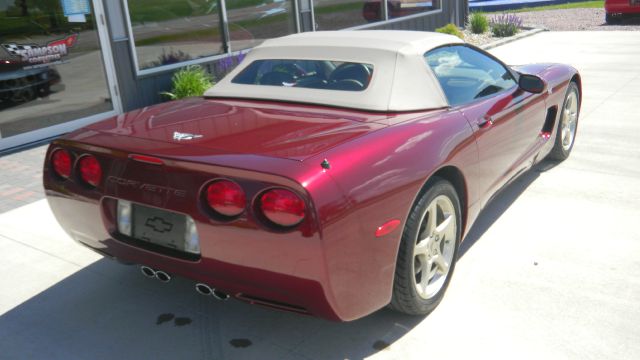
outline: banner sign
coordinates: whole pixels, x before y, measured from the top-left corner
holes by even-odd
[[[73,34],[64,38],[52,41],[45,45],[38,45],[30,44],[30,45],[11,43],[2,45],[12,56],[20,56],[22,61],[26,64],[25,69],[52,64],[62,63],[63,58],[68,55],[68,49],[73,47],[77,40],[78,34]]]

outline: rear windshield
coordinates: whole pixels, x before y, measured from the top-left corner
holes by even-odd
[[[272,59],[268,60],[256,60],[239,73],[231,83],[240,84],[307,88],[333,90],[352,91],[361,91],[367,88],[373,73],[373,65],[359,63],[322,60],[305,60]]]

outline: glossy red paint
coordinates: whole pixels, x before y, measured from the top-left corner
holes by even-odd
[[[635,3],[631,3],[635,0],[605,0],[605,4],[604,5],[606,13],[611,14],[640,14],[640,1],[635,1]]]
[[[518,68],[544,78],[551,92],[538,95],[524,93],[518,89],[480,100],[466,107],[407,113],[375,113],[307,105],[272,102],[194,99],[157,105],[99,122],[54,141],[48,151],[44,171],[44,183],[48,201],[58,221],[71,237],[103,254],[202,282],[242,300],[346,322],[366,315],[389,304],[401,231],[392,231],[378,239],[374,230],[396,218],[401,229],[418,194],[430,177],[459,175],[459,192],[463,203],[464,235],[474,222],[482,206],[494,191],[549,152],[556,132],[547,140],[539,136],[549,106],[560,106],[569,80],[576,70],[559,64]],[[118,234],[116,221],[117,198],[192,216],[200,237],[201,256],[187,257],[141,244]],[[98,187],[90,188],[76,181],[63,181],[51,172],[51,153],[60,147],[69,151],[74,159],[93,154],[100,162],[104,175]],[[304,217],[301,223],[291,228],[274,227],[259,210],[260,197],[269,189],[286,189],[300,196]],[[216,217],[206,203],[206,187],[216,178],[233,180],[245,193],[245,211],[234,217]],[[162,165],[131,160],[132,153],[161,159]],[[493,126],[481,130],[478,121],[486,116],[493,117]],[[175,140],[174,132],[203,136],[185,140]],[[330,162],[329,170],[320,166],[325,158]]]
[[[377,228],[375,232],[375,236],[378,237],[382,237],[391,233],[401,225],[401,221],[397,219],[395,219],[387,222]]]

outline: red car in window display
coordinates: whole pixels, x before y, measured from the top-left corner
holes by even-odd
[[[491,196],[516,176],[544,158],[563,160],[569,156],[575,140],[581,96],[581,78],[574,68],[556,63],[509,67],[496,58],[449,35],[421,32],[373,31],[307,32],[270,40],[252,50],[236,69],[206,92],[205,96],[147,107],[85,127],[50,143],[44,166],[44,184],[48,201],[58,221],[72,238],[106,256],[141,265],[144,275],[168,282],[173,275],[192,279],[197,292],[218,299],[233,298],[282,310],[342,321],[357,319],[388,305],[399,312],[421,315],[431,312],[441,301],[453,273],[460,243]]]
[[[388,18],[391,19],[415,14],[437,9],[439,0],[426,1],[418,0],[387,0],[387,8]],[[363,17],[369,22],[384,20],[382,12],[381,13],[383,0],[365,0],[363,7]]]
[[[608,24],[617,24],[622,22],[625,18],[632,17],[636,17],[640,16],[640,0],[606,0],[604,5],[606,14],[605,19]]]

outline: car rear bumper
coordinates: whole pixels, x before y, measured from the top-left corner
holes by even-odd
[[[104,199],[98,202],[72,195],[58,193],[50,189],[47,192],[47,200],[55,216],[62,226],[74,240],[102,254],[127,263],[135,263],[204,283],[240,300],[273,308],[340,321],[351,320],[339,314],[329,300],[327,279],[323,278],[322,251],[317,246],[317,239],[286,236],[279,240],[258,238],[241,234],[221,236],[211,239],[206,236],[212,230],[218,233],[226,233],[224,228],[211,229],[211,224],[197,223],[201,237],[201,256],[196,262],[162,254],[118,240],[110,231],[113,226],[111,216],[104,211]],[[224,245],[226,241],[234,246]]]

